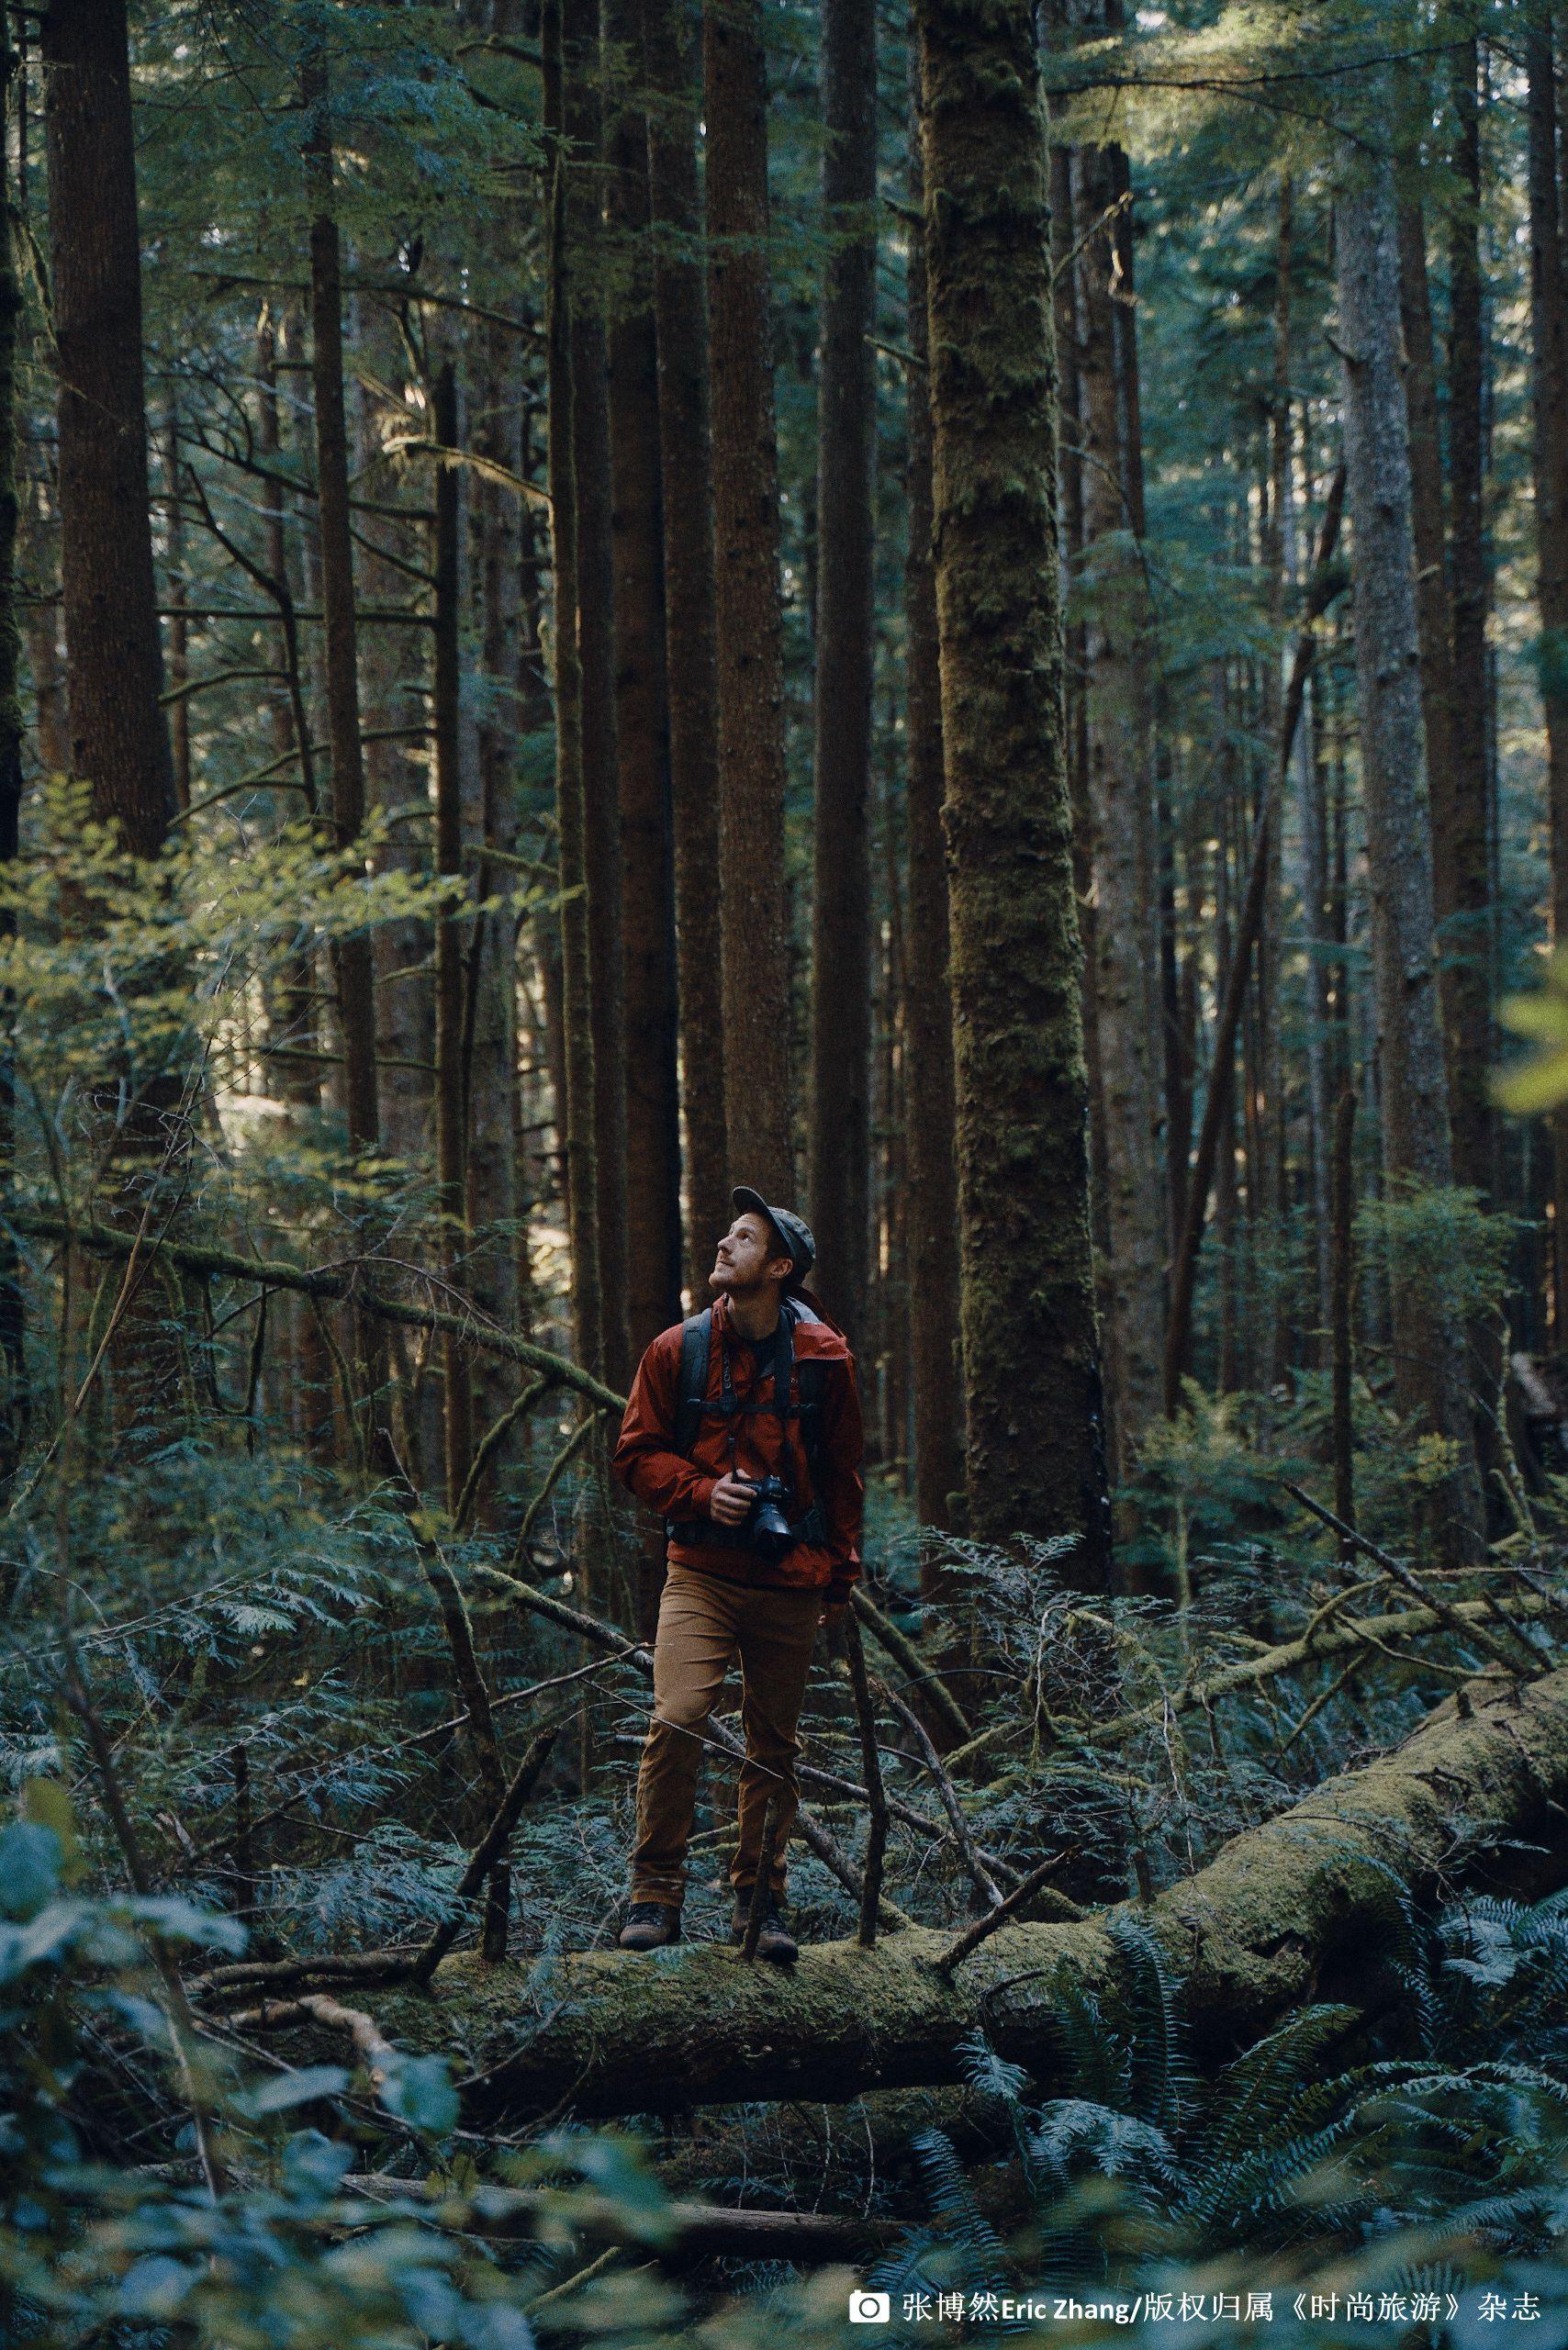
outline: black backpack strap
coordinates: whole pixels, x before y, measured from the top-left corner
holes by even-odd
[[[711,1307],[687,1319],[683,1326],[674,1449],[684,1457],[689,1458],[696,1443],[706,1400],[712,1333],[712,1311]]]
[[[794,1402],[799,1419],[801,1438],[811,1480],[812,1501],[808,1516],[811,1530],[802,1539],[824,1539],[825,1519],[822,1507],[824,1484],[824,1460],[823,1429],[823,1405],[825,1384],[825,1365],[821,1359],[809,1358],[794,1361]],[[785,1315],[793,1324],[818,1323],[822,1318],[802,1299],[785,1300]]]

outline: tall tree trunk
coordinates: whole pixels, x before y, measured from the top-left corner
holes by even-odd
[[[1266,1442],[1273,1392],[1288,1381],[1292,1365],[1291,1318],[1282,1309],[1288,1174],[1286,1056],[1282,1025],[1285,954],[1283,822],[1271,827],[1268,900],[1257,965],[1261,1097],[1258,1106],[1260,1181],[1257,1217],[1260,1342],[1260,1434]],[[1292,290],[1295,233],[1294,185],[1288,173],[1282,177],[1279,200],[1273,324],[1273,375],[1270,402],[1265,543],[1271,620],[1276,648],[1262,668],[1264,735],[1271,746],[1277,737],[1286,677],[1285,621],[1294,575]],[[1271,772],[1266,755],[1260,790],[1269,790]],[[1298,719],[1295,733],[1305,741],[1305,730]],[[1300,767],[1293,756],[1290,768],[1299,778]]]
[[[520,1201],[525,1196],[519,1102],[517,966],[518,914],[511,901],[514,872],[498,860],[516,855],[518,845],[517,745],[525,722],[517,680],[521,583],[519,501],[509,485],[481,479],[475,491],[477,506],[476,590],[485,699],[477,736],[478,897],[502,899],[497,910],[477,921],[470,952],[465,1017],[472,1028],[467,1086],[466,1191],[470,1245],[468,1287],[477,1304],[510,1327],[522,1321],[520,1288]],[[482,393],[470,431],[475,452],[521,476],[523,461],[520,386],[515,366],[515,340],[504,327],[491,326],[485,340]],[[515,1382],[498,1360],[484,1358],[474,1365],[475,1390],[486,1426],[493,1424],[515,1394]]]
[[[265,474],[257,489],[263,514],[263,565],[274,584],[280,618],[278,656],[286,678],[268,697],[272,742],[282,773],[297,764],[306,787],[307,805],[315,808],[315,793],[282,483],[284,450],[277,386],[279,324],[271,300],[262,305],[253,339],[256,393],[255,446]],[[277,1089],[288,1110],[293,1141],[307,1144],[320,1105],[320,1066],[317,1058],[316,954],[308,943],[292,957],[279,982],[277,1005],[279,1032],[274,1052]],[[308,1299],[287,1300],[289,1376],[283,1411],[293,1434],[308,1448],[330,1456],[334,1424],[332,1365],[322,1337],[321,1319]]]
[[[606,52],[611,70],[611,110],[607,137],[607,203],[622,297],[611,313],[609,351],[617,717],[622,844],[627,885],[623,903],[627,1168],[627,1305],[632,1359],[680,1315],[681,1237],[669,721],[667,699],[656,338],[647,230],[650,215],[648,121],[641,98],[643,0],[605,0]]]
[[[1320,1369],[1327,1358],[1331,1297],[1331,1117],[1328,1058],[1327,932],[1327,865],[1326,764],[1322,737],[1324,711],[1322,670],[1317,667],[1310,682],[1308,708],[1303,716],[1310,730],[1306,755],[1300,768],[1299,816],[1301,841],[1302,926],[1306,960],[1304,982],[1309,1125],[1310,1176],[1317,1337],[1312,1359]]]
[[[1092,1231],[1098,1266],[1106,1251],[1105,1201],[1108,1189],[1094,984],[1096,945],[1089,799],[1085,631],[1082,616],[1070,609],[1065,633],[1066,678],[1065,703],[1073,830],[1074,880],[1082,954],[1081,1004],[1089,1085]],[[1078,364],[1078,322],[1074,263],[1079,232],[1075,208],[1072,151],[1053,133],[1049,151],[1054,321],[1058,345],[1059,431],[1059,536],[1069,576],[1080,567],[1083,546],[1083,448]]]
[[[615,615],[607,341],[602,225],[602,112],[599,95],[599,0],[573,0],[563,39],[565,121],[573,160],[567,191],[572,356],[572,456],[576,500],[577,643],[582,673],[581,729],[585,822],[585,869],[590,935],[589,997],[594,1032],[594,1163],[598,1204],[602,1375],[621,1389],[630,1382],[627,1307],[627,1087],[620,789],[618,768]]]
[[[811,1151],[808,1188],[823,1281],[854,1343],[862,1343],[867,1304],[868,1227],[870,990],[869,804],[875,624],[873,557],[876,453],[875,297],[876,294],[877,53],[875,0],[823,0],[821,63],[823,118],[823,206],[829,252],[823,277],[818,408],[818,493]]]
[[[171,400],[164,420],[164,477],[167,501],[166,537],[169,602],[168,682],[171,744],[176,805],[182,811],[189,809],[191,795],[191,745],[188,653],[189,626],[185,570],[184,520],[181,499],[178,408]]]
[[[62,593],[73,769],[90,783],[95,816],[116,828],[126,850],[139,860],[158,857],[174,809],[174,768],[164,713],[151,523],[135,159],[125,0],[63,0],[43,24],[54,341],[56,352]],[[186,1154],[189,1128],[181,1071],[172,1066],[134,1074],[118,1055],[91,1095],[95,1156],[109,1175],[108,1214],[140,1223],[166,1171]],[[169,1427],[188,1392],[185,1353],[161,1270],[154,1267],[118,1325],[111,1357],[117,1410],[157,1427]]]
[[[1151,699],[1147,591],[1137,531],[1141,457],[1125,443],[1126,337],[1117,335],[1114,241],[1109,228],[1089,237],[1076,261],[1080,413],[1082,443],[1088,782],[1096,915],[1093,986],[1106,1165],[1106,1253],[1100,1267],[1113,1472],[1126,1474],[1139,1435],[1159,1411],[1159,1335],[1164,1316],[1165,1212],[1159,1155],[1163,1112],[1154,898]],[[1122,194],[1118,151],[1102,146],[1078,148],[1073,157],[1075,213],[1085,229],[1092,229]]]
[[[688,1224],[687,1278],[695,1301],[701,1302],[716,1239],[731,1222],[726,1138],[721,908],[714,500],[710,405],[707,287],[700,252],[703,221],[696,172],[696,60],[682,37],[689,15],[680,0],[644,0],[646,78],[655,101],[647,117],[651,213],[656,230],[654,290],[656,333],[682,1113],[685,1129]]]
[[[723,1008],[727,1138],[731,1172],[775,1199],[788,1199],[794,1188],[790,1108],[790,942],[785,867],[785,759],[778,460],[769,302],[767,80],[761,0],[714,0],[703,18],[711,327],[711,386],[718,589],[717,629]]]
[[[935,528],[950,890],[970,1529],[984,1539],[1024,1533],[1076,1535],[1075,1570],[1092,1583],[1110,1568],[1103,1414],[1089,1221],[1087,1105],[1064,722],[1055,476],[1055,367],[1045,144],[1029,0],[916,0],[924,94],[924,230],[929,297]]]
[[[1450,462],[1452,494],[1452,765],[1447,790],[1432,790],[1436,908],[1444,946],[1441,974],[1456,1181],[1488,1194],[1493,1174],[1489,1075],[1491,1062],[1487,918],[1489,902],[1486,615],[1488,587],[1484,531],[1484,287],[1479,245],[1482,180],[1478,46],[1473,35],[1453,54],[1453,87],[1459,128],[1455,161],[1459,192],[1450,232],[1450,326],[1449,351]]]
[[[433,470],[435,613],[433,692],[436,873],[460,881],[464,868],[460,686],[461,644],[459,530],[460,482],[456,466],[437,460]],[[441,1260],[446,1281],[460,1284],[466,1250],[463,918],[461,903],[448,903],[437,918],[435,942],[436,1167]],[[466,1346],[456,1333],[447,1332],[442,1340],[443,1446],[447,1507],[454,1511],[466,1481],[472,1449],[472,1402]],[[450,357],[441,364],[433,389],[433,436],[444,450],[459,446],[455,368]]]
[[[1372,164],[1339,199],[1337,215],[1339,330],[1344,351],[1346,464],[1352,527],[1358,683],[1376,993],[1383,1086],[1382,1134],[1388,1201],[1395,1214],[1409,1186],[1444,1186],[1452,1179],[1448,1095],[1435,968],[1430,822],[1427,799],[1406,419],[1399,351],[1398,267],[1392,166],[1384,157]],[[1463,1372],[1463,1333],[1436,1275],[1394,1238],[1390,1248],[1395,1401],[1403,1414],[1454,1447],[1454,1466],[1431,1489],[1432,1533],[1449,1553],[1472,1553],[1481,1539],[1480,1493]]]
[[[905,881],[907,856],[902,855],[894,778],[890,769],[885,776],[876,807],[877,849],[887,911],[887,955],[879,957],[880,1028],[873,1027],[873,1076],[877,1090],[873,1102],[871,1133],[881,1144],[874,1152],[871,1199],[871,1298],[885,1363],[887,1462],[902,1494],[913,1493],[912,1338],[909,1288],[908,1041],[908,926]]]
[[[907,282],[906,459],[907,554],[904,584],[908,936],[904,990],[905,1036],[904,1101],[916,1512],[920,1524],[946,1529],[962,1494],[964,1473],[963,1386],[959,1360],[959,1279],[952,995],[949,990],[948,889],[942,834],[944,782],[939,636],[933,546],[932,438],[926,277],[923,238],[910,237]],[[919,49],[913,44],[909,201],[917,212],[923,204]]]
[[[8,136],[13,106],[12,62],[8,21],[0,18],[0,872],[8,869],[17,858],[23,780],[22,755],[23,722],[19,686],[21,638],[17,617],[16,565],[19,512],[17,473],[18,329],[21,312]],[[30,1416],[26,1355],[26,1315],[18,1254],[11,1221],[16,1147],[16,1080],[13,1002],[0,996],[0,1491],[9,1485],[20,1463]],[[7,938],[15,934],[15,915],[6,911],[0,930]]]
[[[1405,352],[1422,701],[1435,835],[1441,809],[1453,803],[1452,734],[1453,715],[1452,637],[1444,491],[1425,217],[1419,205],[1402,203],[1398,217],[1402,331]]]
[[[305,148],[313,209],[309,230],[312,392],[315,410],[318,503],[334,832],[340,850],[352,852],[363,828],[365,808],[343,365],[342,273],[339,230],[332,210],[333,140],[329,72],[324,50],[317,40],[306,54],[301,79],[307,115]],[[344,1098],[351,1148],[374,1152],[380,1141],[373,952],[368,934],[338,940],[333,955],[344,1056]]]
[[[65,775],[71,768],[66,680],[61,655],[59,603],[50,596],[45,595],[28,602],[26,614],[26,642],[35,704],[36,754],[40,769],[47,775]],[[50,481],[45,476],[36,479],[28,509],[28,565],[37,578],[47,583],[58,576],[60,562],[58,509]]]
[[[557,811],[561,912],[566,1214],[572,1254],[574,1351],[580,1366],[602,1376],[603,1321],[600,1283],[599,1191],[595,1161],[595,1044],[591,996],[591,938],[587,893],[587,828],[582,728],[584,686],[578,632],[580,602],[575,467],[573,306],[577,291],[573,272],[577,249],[566,231],[571,169],[563,107],[563,0],[545,0],[541,14],[544,77],[544,126],[552,154],[548,268],[549,478],[554,600],[554,629]]]
[[[1221,1396],[1235,1393],[1239,1383],[1238,1289],[1238,1196],[1236,1100],[1237,1017],[1226,1021],[1222,999],[1212,1044],[1204,1128],[1214,1122],[1217,1146],[1215,1192],[1215,1236],[1218,1259],[1215,1388]],[[1234,921],[1231,853],[1237,783],[1237,763],[1232,740],[1229,683],[1222,666],[1216,695],[1221,722],[1220,790],[1215,826],[1216,991],[1236,967],[1238,924]],[[1193,1224],[1201,1209],[1203,1138],[1189,1190],[1188,1220]]]
[[[1543,6],[1527,18],[1529,225],[1532,325],[1533,463],[1540,628],[1539,674],[1547,732],[1551,934],[1559,949],[1568,946],[1568,283],[1564,274],[1559,196],[1557,103],[1551,17]],[[1552,1218],[1555,1334],[1560,1346],[1568,1333],[1568,1106],[1553,1113]]]
[[[59,449],[62,585],[73,766],[92,783],[95,814],[118,826],[128,850],[140,858],[158,855],[175,805],[169,733],[160,701],[162,675],[153,565],[143,378],[140,263],[125,0],[61,0],[43,21],[53,323],[59,386]]]

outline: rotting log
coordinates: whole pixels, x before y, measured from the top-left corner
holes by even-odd
[[[1502,1871],[1495,1850],[1507,1844],[1510,1882],[1525,1858],[1534,1885],[1568,1883],[1568,1668],[1518,1689],[1470,1684],[1444,1702],[1400,1749],[1325,1783],[1273,1820],[1226,1843],[1205,1868],[1145,1904],[1130,1903],[1081,1922],[1007,1924],[947,1975],[938,1965],[952,1935],[910,1927],[863,1949],[854,1941],[805,1948],[794,1969],[743,1967],[728,1947],[688,1945],[644,1957],[598,1952],[548,1959],[537,1969],[487,1967],[467,1953],[444,1962],[428,1995],[398,1991],[376,2002],[380,2025],[401,2046],[457,2055],[467,2119],[494,2125],[564,2106],[587,2118],[762,2098],[847,2100],[872,2087],[947,2083],[962,2078],[961,2043],[981,2024],[1002,2056],[1025,2064],[1048,2088],[1056,2068],[1055,1985],[1064,1975],[1100,1998],[1113,1992],[1126,1959],[1114,1927],[1136,1919],[1163,1944],[1181,1979],[1198,2048],[1212,2057],[1251,2042],[1299,2001],[1331,1995],[1366,2008],[1389,1996],[1381,1957],[1399,1940],[1401,1905]]]

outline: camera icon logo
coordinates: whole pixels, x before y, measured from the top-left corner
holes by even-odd
[[[870,2324],[884,2324],[890,2322],[890,2297],[889,2293],[857,2289],[850,2294],[848,2300],[848,2322]]]

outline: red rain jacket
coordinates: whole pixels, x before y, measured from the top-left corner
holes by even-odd
[[[844,1334],[827,1321],[797,1323],[792,1335],[795,1360],[823,1361],[821,1441],[825,1492],[814,1494],[796,1417],[784,1428],[769,1408],[773,1384],[771,1340],[756,1353],[727,1333],[728,1302],[722,1296],[715,1301],[706,1392],[711,1400],[722,1394],[723,1348],[730,1347],[732,1385],[741,1406],[756,1393],[766,1408],[735,1414],[736,1450],[732,1465],[729,1429],[719,1416],[703,1416],[689,1460],[675,1450],[683,1325],[672,1326],[651,1342],[637,1369],[613,1460],[615,1474],[642,1503],[663,1517],[710,1523],[707,1505],[714,1484],[733,1466],[742,1477],[789,1476],[794,1487],[793,1518],[819,1499],[829,1528],[821,1545],[798,1544],[775,1566],[747,1548],[670,1539],[667,1557],[674,1563],[747,1583],[783,1588],[831,1588],[842,1595],[860,1577],[862,1421],[853,1358]]]

